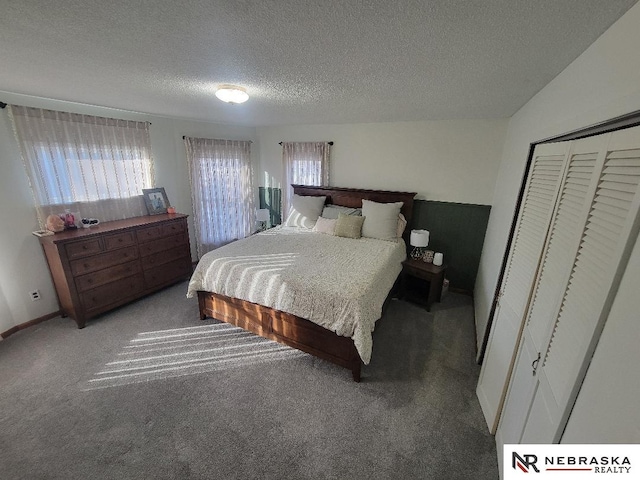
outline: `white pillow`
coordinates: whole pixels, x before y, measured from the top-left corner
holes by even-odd
[[[314,232],[323,233],[331,235],[334,235],[337,219],[331,219],[320,216],[317,221],[313,229]]]
[[[337,219],[340,213],[343,213],[347,215],[355,215],[359,216],[362,214],[360,208],[352,208],[343,206],[335,205],[326,205],[323,209],[321,216],[328,219]]]
[[[362,229],[362,237],[374,238],[391,241],[397,240],[398,222],[401,207],[403,206],[403,202],[385,203],[379,203],[367,200],[363,200],[362,215],[365,219]]]
[[[294,194],[292,199],[290,212],[284,226],[304,227],[305,228],[312,229],[321,213],[327,196],[302,196]]]

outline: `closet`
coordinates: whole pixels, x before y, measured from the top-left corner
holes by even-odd
[[[640,203],[640,126],[577,140],[539,145],[535,148],[501,288],[493,326],[477,390],[486,419],[499,447],[506,443],[552,443],[559,442],[604,325],[640,225],[638,214]]]

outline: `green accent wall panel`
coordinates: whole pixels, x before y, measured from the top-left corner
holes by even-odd
[[[444,263],[448,266],[446,277],[450,283],[450,288],[461,290],[469,293],[473,292],[491,207],[487,205],[480,205],[433,201],[415,200],[412,224],[412,229],[424,229],[430,231],[430,239],[428,249],[437,252],[442,252],[444,256]]]
[[[281,206],[281,189],[269,187],[259,187],[259,196],[260,208],[265,208],[269,210],[271,219],[269,226],[274,226],[282,223]]]

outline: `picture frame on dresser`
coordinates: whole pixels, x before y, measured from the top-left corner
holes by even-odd
[[[143,189],[143,195],[146,207],[149,215],[154,215],[167,213],[167,209],[170,205],[167,195],[165,191],[164,187],[156,187],[158,188]]]

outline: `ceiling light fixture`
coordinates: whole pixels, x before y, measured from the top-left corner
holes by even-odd
[[[216,91],[215,94],[219,99],[225,102],[235,104],[239,104],[247,101],[249,97],[244,88],[238,86],[230,85],[220,85]]]

